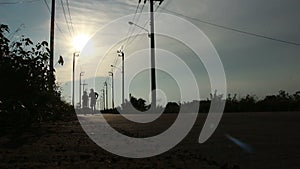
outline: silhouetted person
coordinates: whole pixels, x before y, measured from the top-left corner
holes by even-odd
[[[90,101],[90,106],[92,110],[97,110],[95,109],[96,101],[96,100],[98,97],[99,96],[98,93],[94,92],[94,89],[90,89],[90,95],[89,93]]]
[[[59,64],[63,66],[64,64],[64,60],[62,56],[60,56],[58,61],[58,65]]]
[[[83,108],[87,108],[88,106],[88,96],[86,91],[83,92],[82,100],[83,104],[82,102],[83,106],[82,104]]]

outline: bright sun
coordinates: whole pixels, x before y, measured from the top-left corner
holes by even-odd
[[[81,34],[79,36],[78,34],[75,38],[74,36],[73,42],[73,46],[74,46],[76,50],[81,51],[86,44],[88,42],[89,38],[87,35]]]

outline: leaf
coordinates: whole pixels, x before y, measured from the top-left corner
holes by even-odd
[[[42,45],[38,44],[36,46],[38,51],[41,47],[41,46]]]
[[[48,42],[44,41],[41,43],[41,45],[46,46],[48,46]]]
[[[16,47],[20,47],[22,44],[21,42],[16,42]]]
[[[8,25],[1,24],[0,27],[0,31],[1,33],[5,32],[9,33],[9,29]]]
[[[27,39],[23,39],[25,40],[25,44],[26,46],[34,44],[33,43],[29,38],[25,38]]]

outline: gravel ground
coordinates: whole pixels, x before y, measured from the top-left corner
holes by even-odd
[[[102,149],[93,142],[82,129],[78,121],[50,123],[44,124],[39,128],[32,129],[12,139],[7,136],[0,137],[0,168],[99,168],[194,168],[209,169],[220,168],[225,169],[230,168],[237,169],[241,168],[250,169],[296,169],[300,168],[300,137],[299,133],[300,125],[300,112],[264,112],[262,113],[232,113],[224,115],[215,133],[207,142],[200,144],[197,141],[205,119],[205,115],[199,115],[198,119],[192,130],[184,140],[174,148],[167,152],[157,156],[143,159],[132,159],[120,157],[112,154]],[[155,135],[163,131],[169,127],[175,119],[176,115],[163,115],[157,122],[141,125],[136,125],[125,120],[119,115],[105,115],[105,119],[115,128],[125,134],[137,137],[145,137]],[[94,116],[85,116],[88,118],[94,118]]]

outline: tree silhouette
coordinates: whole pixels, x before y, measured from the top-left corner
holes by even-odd
[[[142,112],[147,110],[146,101],[144,99],[140,98],[138,99],[133,96],[130,97],[130,102],[133,106],[133,107]]]
[[[10,42],[5,35],[9,33],[9,29],[7,25],[0,24],[0,74],[1,79],[0,88],[0,121],[1,125],[18,127],[20,128],[31,125],[33,123],[47,120],[56,119],[64,115],[63,111],[71,112],[70,106],[68,106],[60,100],[60,93],[57,86],[54,83],[54,78],[51,78],[52,75],[49,68],[49,60],[50,52],[46,41],[34,45],[30,39],[22,36],[21,39],[15,42]],[[56,90],[51,90],[52,86]]]

